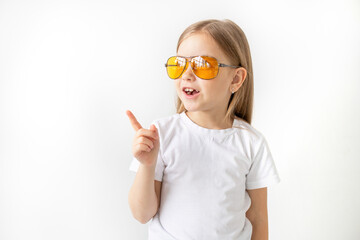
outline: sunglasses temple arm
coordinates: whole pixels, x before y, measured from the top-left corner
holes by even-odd
[[[228,65],[220,63],[219,64],[218,66],[221,67],[227,67],[238,68],[242,66],[236,66]]]

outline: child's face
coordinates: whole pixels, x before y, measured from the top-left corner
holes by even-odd
[[[186,110],[190,112],[198,112],[196,111],[208,112],[212,114],[225,114],[229,99],[231,95],[231,83],[235,75],[235,70],[228,67],[221,67],[216,78],[209,80],[204,80],[196,76],[193,72],[189,64],[185,72],[181,76],[181,77],[175,80],[175,85],[177,93],[183,103]],[[177,54],[179,56],[183,56],[187,57],[194,56],[209,56],[214,57],[221,63],[232,65],[228,59],[223,53],[211,36],[205,33],[196,33],[191,35],[183,41],[179,47]],[[195,95],[187,95],[184,89],[186,87],[195,89],[200,92]]]

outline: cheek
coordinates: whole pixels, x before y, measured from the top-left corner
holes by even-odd
[[[208,90],[206,91],[213,96],[215,96],[217,98],[222,96],[226,94],[227,85],[222,82],[224,81],[212,81],[214,82],[209,82],[206,84],[204,84],[204,88]],[[220,80],[219,78],[218,80]],[[209,81],[211,81],[210,79]]]
[[[180,95],[182,91],[180,88],[180,82],[176,80],[175,84],[174,82],[175,89],[178,95]]]
[[[174,81],[174,86],[177,91],[179,88],[179,82],[178,81]]]
[[[232,80],[230,76],[224,74],[223,76],[218,79],[217,80],[215,88],[219,90],[218,95],[224,96],[228,96],[230,94],[230,90],[231,82]]]

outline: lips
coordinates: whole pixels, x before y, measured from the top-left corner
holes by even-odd
[[[190,99],[193,98],[197,97],[200,93],[200,91],[194,88],[190,87],[183,87],[182,90],[186,98]]]

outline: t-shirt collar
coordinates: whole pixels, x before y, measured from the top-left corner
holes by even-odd
[[[234,118],[233,124],[231,128],[221,129],[211,129],[200,126],[194,122],[186,115],[185,111],[179,114],[181,119],[188,128],[193,132],[203,135],[209,135],[213,137],[224,137],[234,132],[235,130],[234,125],[235,127],[236,121]]]

